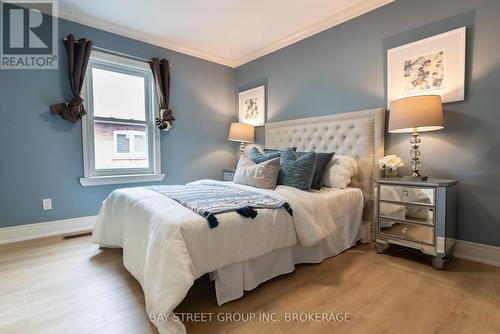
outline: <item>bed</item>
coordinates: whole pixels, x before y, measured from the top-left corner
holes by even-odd
[[[230,185],[281,199],[289,203],[293,210],[293,218],[284,210],[260,209],[257,218],[249,220],[233,212],[218,215],[219,225],[215,230],[209,228],[204,218],[169,198],[149,189],[141,188],[120,189],[115,191],[104,201],[93,235],[93,241],[103,247],[123,247],[123,259],[125,267],[139,282],[144,290],[147,313],[160,315],[153,322],[161,333],[185,333],[184,325],[172,314],[175,307],[181,302],[196,279],[208,272],[214,281],[219,305],[241,297],[245,290],[251,290],[270,278],[292,271],[297,263],[318,263],[351,247],[358,241],[369,242],[371,235],[373,196],[373,177],[377,175],[376,160],[383,155],[384,121],[384,109],[368,110],[271,123],[265,125],[265,147],[280,149],[294,145],[301,151],[334,152],[355,158],[358,163],[358,173],[352,180],[350,187],[345,189],[324,189],[307,193],[291,187],[279,186],[273,190],[259,189],[242,185]],[[193,184],[228,184],[221,181],[201,180]]]

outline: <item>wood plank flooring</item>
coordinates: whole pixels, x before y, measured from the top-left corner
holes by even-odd
[[[442,333],[500,333],[500,268],[457,259],[445,265],[445,271],[437,271],[432,268],[429,260],[413,253],[391,249],[378,256],[370,245],[361,245],[317,265],[299,265],[294,273],[276,278],[245,294],[244,298],[217,307],[213,285],[206,276],[198,280],[182,304],[177,308],[176,312],[202,312],[214,314],[212,322],[185,322],[188,333]],[[141,287],[123,266],[121,249],[101,249],[89,242],[89,237],[62,240],[58,237],[42,239],[0,246],[0,333],[30,334],[67,333],[111,334],[116,333],[158,333],[146,315]],[[349,313],[351,320],[347,322],[285,321],[288,313]],[[217,313],[227,318],[236,313],[273,314],[279,321],[217,321]]]

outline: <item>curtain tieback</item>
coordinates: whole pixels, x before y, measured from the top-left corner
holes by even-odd
[[[71,122],[76,122],[82,118],[86,113],[83,103],[84,100],[80,96],[71,98],[68,102],[56,104],[50,106],[50,110],[52,114],[59,114],[62,118]]]
[[[65,103],[69,106],[68,107],[78,106],[82,106],[83,104],[84,99],[83,99],[79,96],[74,96],[69,100]]]
[[[173,115],[172,110],[167,108],[160,108],[160,117],[156,117],[155,123],[160,130],[162,130],[169,131],[172,126],[172,122],[176,119]]]

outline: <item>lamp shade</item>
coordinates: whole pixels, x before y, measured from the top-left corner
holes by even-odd
[[[228,140],[249,143],[253,143],[254,141],[254,126],[248,124],[240,123],[232,123],[230,127],[229,135],[228,136]]]
[[[391,102],[389,117],[389,132],[394,133],[421,132],[438,130],[443,128],[443,119],[441,99],[440,95],[425,95],[423,96],[415,96],[399,99]]]

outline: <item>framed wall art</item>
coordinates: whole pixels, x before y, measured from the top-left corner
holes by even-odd
[[[265,86],[261,86],[245,91],[239,93],[239,122],[242,123],[250,124],[254,126],[260,126],[265,124]]]
[[[394,48],[387,51],[387,86],[388,108],[391,101],[405,97],[421,95],[440,95],[444,103],[464,100],[465,80],[466,27],[462,27],[457,29]]]

